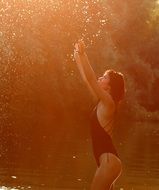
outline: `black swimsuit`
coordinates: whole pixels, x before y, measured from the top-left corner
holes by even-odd
[[[94,155],[98,166],[100,165],[99,161],[99,157],[100,157],[102,153],[112,153],[119,157],[115,148],[113,144],[111,136],[108,134],[100,124],[97,117],[97,108],[96,106],[91,115],[91,133],[93,148]]]

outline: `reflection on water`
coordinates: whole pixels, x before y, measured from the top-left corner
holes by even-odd
[[[158,123],[147,123],[137,122],[139,123],[131,124],[127,124],[127,126],[128,130],[120,129],[123,133],[118,136],[118,142],[120,142],[120,146],[118,147],[120,151],[121,157],[124,164],[123,173],[119,183],[126,187],[131,188],[137,189],[137,187],[140,189],[159,189],[159,183],[158,179],[159,175],[159,162],[158,164],[159,156],[158,147],[159,143],[158,139],[159,135]]]
[[[13,186],[13,188],[11,187],[2,186],[1,188],[0,186],[0,190],[14,190],[27,189],[25,187],[21,187],[19,186],[14,188]],[[28,187],[28,189],[31,189],[31,187]]]
[[[19,190],[17,188],[13,188],[2,186],[1,188],[0,186],[0,190]]]
[[[82,189],[88,190],[96,167],[95,161],[92,155],[91,142],[88,134],[83,134],[78,128],[76,132],[66,133],[60,138],[51,143],[49,147],[46,149],[44,158],[39,162],[40,157],[37,157],[33,162],[31,157],[35,155],[32,151],[32,155],[28,155],[28,161],[30,161],[30,167],[23,167],[15,163],[11,163],[6,167],[0,169],[0,183],[1,187],[0,190],[32,189],[43,189],[47,190],[52,189]],[[120,178],[116,183],[115,190],[139,190],[137,189],[146,190],[157,190],[159,187],[159,154],[158,150],[159,140],[158,142],[159,134],[159,130],[156,123],[144,123],[126,124],[120,126],[120,130],[115,130],[115,143],[118,149],[119,154],[123,163],[123,173]],[[36,162],[41,164],[41,168],[33,167]]]

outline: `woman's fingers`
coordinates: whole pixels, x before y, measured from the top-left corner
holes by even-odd
[[[80,43],[76,43],[75,46],[75,51],[81,53],[82,51],[81,44]]]
[[[78,43],[76,43],[75,46],[75,50],[78,51],[79,50]]]
[[[85,50],[85,46],[84,41],[80,39],[81,40],[77,40],[79,41],[75,44],[75,51],[81,54],[83,54]]]
[[[80,60],[79,55],[79,54],[75,49],[74,51],[74,58],[76,62],[76,63],[79,62],[79,58]]]

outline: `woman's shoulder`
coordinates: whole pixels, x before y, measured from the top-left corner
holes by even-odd
[[[109,105],[107,105],[101,101],[100,100],[97,106],[98,112],[102,113],[101,114],[109,117],[109,116],[113,115],[113,114],[115,111],[116,107],[114,102],[112,102],[111,106]]]

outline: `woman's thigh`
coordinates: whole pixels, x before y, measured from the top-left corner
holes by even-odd
[[[114,155],[110,153],[105,153],[101,155],[100,160],[100,165],[97,170],[92,183],[92,187],[91,190],[95,190],[99,189],[100,190],[109,190],[111,186],[116,180],[120,175],[121,173],[121,162],[119,158],[118,158]]]

